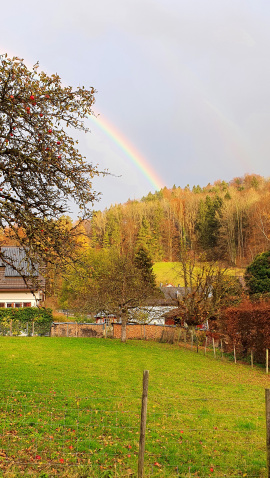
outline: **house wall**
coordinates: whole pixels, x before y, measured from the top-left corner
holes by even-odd
[[[80,324],[75,322],[57,323],[53,322],[51,329],[51,336],[60,337],[103,337],[105,329],[104,324],[93,324],[95,323],[88,324],[84,323]]]
[[[37,292],[35,297],[31,292],[19,291],[13,291],[15,292],[7,291],[0,291],[0,303],[4,303],[5,305],[3,306],[7,307],[7,304],[24,303],[31,303],[32,308],[33,307],[37,306],[37,299],[43,299],[42,294],[41,292]]]
[[[128,324],[126,327],[127,340],[128,339],[156,340],[161,339],[164,335],[164,331],[174,334],[176,327],[169,327],[157,325],[145,324]],[[121,324],[113,324],[113,338],[121,338]]]

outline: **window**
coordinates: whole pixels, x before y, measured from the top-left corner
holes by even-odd
[[[22,307],[22,303],[15,303],[15,308],[21,308]]]
[[[24,302],[23,305],[23,307],[31,307],[31,302]]]
[[[0,303],[0,308],[5,308],[5,303]]]
[[[7,308],[12,308],[13,307],[13,303],[7,303]]]

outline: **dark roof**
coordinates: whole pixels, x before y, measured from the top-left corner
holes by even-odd
[[[162,317],[164,317],[166,319],[172,319],[181,318],[183,313],[183,309],[179,308],[175,308],[163,314]]]
[[[161,287],[160,288],[164,295],[165,299],[174,299],[176,300],[181,298],[187,294],[188,294],[191,292],[191,288],[187,287],[188,288],[183,287],[165,286]]]
[[[19,247],[1,247],[1,252],[4,259],[0,258],[0,267],[5,267],[5,277],[19,277],[23,276],[27,277],[32,276],[39,276],[38,268],[37,264],[31,263],[29,259],[26,259],[26,255],[24,249]]]

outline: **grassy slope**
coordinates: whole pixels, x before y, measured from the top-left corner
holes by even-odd
[[[162,283],[164,285],[170,283],[175,286],[179,285],[184,287],[183,279],[181,271],[182,271],[181,264],[178,262],[156,262],[153,267],[153,270],[156,276],[156,280],[158,284]],[[238,276],[242,276],[244,272],[244,269],[236,268],[228,269],[228,274]],[[196,273],[196,267],[194,271]],[[199,266],[197,269],[199,270]]]
[[[1,447],[8,456],[8,463],[27,462],[27,471],[35,470],[35,477],[41,467],[58,470],[60,475],[76,476],[74,470],[69,472],[65,464],[86,463],[90,458],[88,476],[125,476],[136,471],[142,374],[144,369],[150,370],[148,414],[148,428],[146,442],[146,476],[201,476],[246,476],[265,476],[264,397],[264,388],[269,388],[269,379],[260,370],[252,370],[247,366],[223,362],[174,346],[149,342],[131,341],[125,344],[115,341],[99,339],[45,338],[15,338],[0,337],[0,360],[1,366],[0,387],[2,391],[0,425],[4,436]]]

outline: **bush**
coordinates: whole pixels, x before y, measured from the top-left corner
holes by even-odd
[[[33,334],[32,333],[32,325],[34,322],[34,330],[36,334],[41,335],[45,335],[49,333],[53,319],[52,314],[52,309],[46,308],[28,307],[30,308],[0,308],[0,335],[9,335],[11,332],[11,326],[12,328],[12,335],[19,335],[22,333],[29,335]]]
[[[222,333],[227,337],[229,344],[232,348],[234,344],[237,348],[237,351],[242,353],[243,355],[247,355],[253,348],[255,360],[262,363],[265,361],[265,350],[270,348],[270,301],[263,301],[253,302],[249,300],[245,300],[238,307],[231,307],[224,310],[220,324]]]

